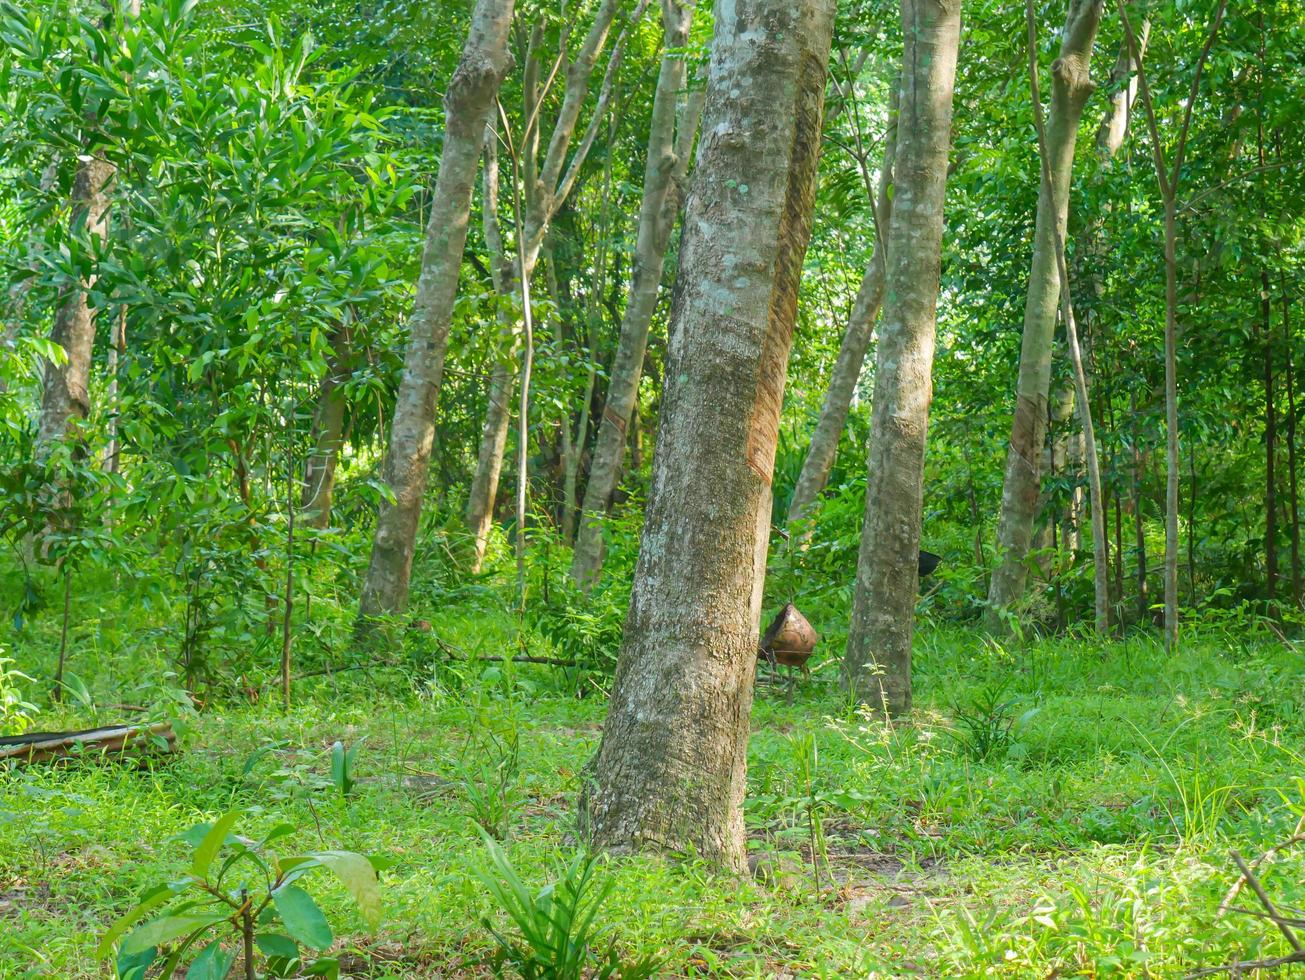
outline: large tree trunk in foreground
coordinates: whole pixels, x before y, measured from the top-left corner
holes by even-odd
[[[894,208],[887,241],[887,294],[877,351],[865,514],[844,668],[845,681],[858,699],[896,714],[909,711],[911,704],[911,647],[918,574],[924,454],[930,401],[945,187],[951,134],[952,101],[960,27],[961,0],[901,0],[905,46],[900,96]]]
[[[774,456],[801,270],[810,230],[834,3],[829,0],[718,0],[706,111],[675,289],[666,387],[650,498],[623,645],[603,736],[581,802],[583,818],[595,844],[616,850],[692,851],[715,865],[742,871],[746,857],[742,814],[746,753],[771,510]]]
[[[668,241],[681,202],[677,187],[686,174],[703,99],[695,93],[686,97],[677,127],[677,105],[687,78],[682,50],[688,41],[694,3],[681,0],[663,0],[662,13],[665,47],[655,91],[646,156],[643,193],[632,272],[608,388],[581,509],[582,514],[571,565],[572,580],[585,589],[595,584],[601,572],[603,557],[602,520],[608,513],[619,479],[627,441],[627,429],[636,402],[653,314],[656,306]]]
[[[889,119],[875,208],[876,238],[874,252],[865,272],[849,318],[805,461],[795,486],[787,517],[789,523],[794,524],[808,517],[829,478],[884,295],[886,263],[884,241],[891,219],[893,196],[892,190],[894,157],[896,150],[899,81],[890,95]]]
[[[360,624],[372,617],[400,612],[406,607],[415,541],[428,474],[435,413],[467,230],[472,193],[487,122],[509,60],[507,42],[513,7],[511,0],[478,0],[466,46],[445,96],[445,135],[439,172],[430,213],[414,309],[409,322],[410,337],[392,423],[384,473],[394,501],[383,503],[378,517],[370,563],[360,602]]]
[[[1043,182],[1039,193],[1032,263],[1027,294],[1016,397],[997,534],[999,562],[990,582],[988,624],[991,629],[1003,629],[1003,614],[1023,599],[1027,577],[1027,561],[1042,476],[1040,465],[1045,440],[1055,324],[1062,285],[1057,266],[1056,240],[1064,241],[1076,137],[1083,107],[1094,86],[1089,77],[1089,61],[1102,10],[1102,0],[1071,0],[1059,57],[1052,65],[1053,87],[1047,136],[1051,186]]]

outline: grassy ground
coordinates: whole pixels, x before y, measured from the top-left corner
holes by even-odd
[[[920,708],[909,722],[890,728],[852,711],[837,692],[832,664],[792,694],[762,686],[754,715],[746,817],[760,873],[749,881],[717,876],[693,860],[620,859],[600,868],[615,884],[598,920],[624,952],[656,954],[665,976],[1178,976],[1197,967],[1290,951],[1283,937],[1251,915],[1217,912],[1231,879],[1230,849],[1252,856],[1291,835],[1305,812],[1305,695],[1296,648],[1194,638],[1171,660],[1149,638],[1103,645],[1065,640],[996,648],[970,632],[933,630],[918,637],[917,687]],[[144,888],[184,872],[186,849],[173,835],[232,808],[243,808],[242,831],[253,836],[285,821],[299,828],[286,851],[327,846],[391,855],[397,862],[384,875],[384,921],[371,935],[341,893],[324,881],[324,901],[353,975],[392,977],[478,975],[494,944],[483,918],[511,932],[476,873],[490,867],[477,822],[506,830],[506,852],[525,880],[541,887],[572,852],[577,775],[597,744],[603,709],[600,697],[575,699],[543,668],[494,666],[467,683],[430,683],[418,695],[360,672],[302,683],[300,703],[286,716],[271,704],[207,710],[191,720],[174,761],[145,770],[99,765],[0,771],[0,978],[105,976],[92,954],[100,933]],[[1264,868],[1264,884],[1281,906],[1305,907],[1305,856],[1297,851]],[[346,800],[329,784],[329,745],[358,743],[358,787]],[[41,719],[42,728],[93,720],[90,704]]]

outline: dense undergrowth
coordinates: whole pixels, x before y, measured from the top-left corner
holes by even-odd
[[[1200,967],[1287,951],[1285,940],[1257,917],[1217,909],[1234,876],[1229,852],[1257,855],[1293,834],[1305,813],[1305,705],[1295,646],[1223,629],[1192,629],[1173,658],[1145,633],[1107,644],[1068,636],[997,644],[968,629],[934,624],[917,636],[917,711],[909,722],[888,728],[847,704],[836,683],[837,642],[827,642],[811,681],[791,687],[762,678],[753,722],[746,817],[757,874],[747,881],[715,875],[694,859],[618,858],[593,869],[612,891],[596,915],[596,946],[653,960],[666,976],[1177,976]],[[380,977],[489,975],[497,943],[488,925],[509,937],[514,930],[482,879],[495,871],[482,829],[504,839],[503,853],[530,888],[543,887],[576,852],[574,798],[603,719],[602,670],[459,658],[611,645],[613,619],[600,604],[567,611],[565,595],[539,604],[557,615],[518,626],[487,579],[442,603],[438,620],[409,630],[386,656],[298,680],[290,712],[250,673],[243,696],[222,688],[195,711],[164,672],[141,667],[149,609],[94,591],[74,623],[74,691],[62,707],[46,706],[32,682],[13,680],[29,701],[42,703],[38,726],[52,729],[122,719],[128,704],[179,720],[181,752],[147,769],[102,764],[0,770],[0,977],[104,976],[94,953],[101,934],[147,886],[181,874],[188,850],[175,835],[237,808],[250,837],[292,823],[291,850],[349,849],[394,859],[383,877],[383,921],[374,934],[333,882],[319,886],[347,975]],[[1283,907],[1305,906],[1305,856],[1288,850],[1262,870],[1264,885]],[[43,668],[57,646],[58,622],[32,621],[21,636],[21,662]],[[331,776],[331,746],[357,746],[348,796]],[[328,648],[342,629],[323,604],[323,627],[296,634],[311,663],[313,639]]]

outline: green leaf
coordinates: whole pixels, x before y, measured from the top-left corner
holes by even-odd
[[[293,885],[286,885],[273,893],[273,899],[278,912],[290,935],[300,942],[315,949],[324,949],[330,946],[333,938],[329,925],[320,909],[308,893]]]
[[[107,930],[96,951],[96,959],[102,959],[109,955],[114,945],[132,926],[186,887],[163,884],[144,892],[140,902],[119,919]]]
[[[226,920],[227,916],[221,912],[205,912],[161,917],[143,925],[130,934],[122,943],[121,952],[133,953],[168,942]]]
[[[204,948],[191,964],[186,974],[186,980],[224,980],[234,964],[236,954],[234,950],[223,951],[218,940],[214,940]]]
[[[375,929],[379,922],[381,914],[380,892],[374,868],[369,860],[358,853],[345,851],[314,852],[310,856],[332,871],[350,893],[370,928]]]
[[[255,942],[259,949],[268,957],[280,957],[290,961],[300,957],[298,946],[291,938],[275,933],[260,933],[255,938]]]
[[[284,837],[292,835],[298,831],[296,824],[284,823],[273,828],[264,838],[260,846],[264,847],[273,842]]]
[[[240,815],[240,811],[231,811],[221,817],[214,823],[195,850],[192,860],[191,871],[197,879],[205,879],[213,860],[221,848],[228,833]]]
[[[304,976],[325,977],[329,980],[337,980],[340,974],[340,968],[338,959],[334,957],[324,957],[316,960],[304,970]]]
[[[117,976],[122,980],[143,980],[148,969],[157,956],[157,951],[153,946],[134,954],[124,954],[118,957],[116,963]]]
[[[346,773],[346,753],[342,742],[337,740],[331,747],[331,777],[334,784],[342,794],[347,792]]]

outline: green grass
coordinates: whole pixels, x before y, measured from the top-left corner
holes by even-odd
[[[1290,834],[1305,811],[1305,699],[1297,650],[1278,644],[1235,648],[1192,635],[1172,660],[1146,637],[1108,644],[1064,639],[995,647],[966,630],[929,629],[917,642],[917,713],[891,729],[851,709],[834,684],[833,662],[793,695],[762,686],[754,714],[746,817],[753,850],[764,853],[767,874],[743,881],[715,874],[692,859],[621,858],[601,869],[616,882],[598,920],[629,955],[656,954],[666,976],[1176,976],[1199,966],[1287,952],[1285,941],[1259,919],[1216,911],[1231,880],[1230,849],[1254,856]],[[105,968],[92,957],[99,934],[145,887],[182,873],[184,846],[170,838],[197,822],[240,807],[250,834],[288,820],[301,828],[285,849],[335,847],[392,855],[398,863],[384,875],[385,918],[379,935],[369,935],[343,894],[323,878],[324,901],[356,975],[383,977],[483,975],[494,944],[482,918],[507,926],[474,873],[490,866],[476,822],[490,798],[508,810],[506,852],[525,881],[541,887],[572,853],[577,775],[597,745],[603,713],[601,697],[577,699],[550,668],[488,666],[480,676],[433,674],[417,688],[396,671],[355,672],[300,683],[298,703],[287,716],[273,703],[211,706],[189,721],[176,759],[147,770],[97,765],[0,771],[0,977],[99,977]],[[1007,743],[982,759],[952,722],[995,684],[1013,721]],[[1288,852],[1264,872],[1265,887],[1286,907],[1305,906],[1305,857]],[[331,744],[365,739],[354,766],[359,787],[345,800],[329,783]],[[490,614],[458,618],[459,643],[509,636],[511,630]],[[40,716],[41,728],[91,721],[90,704]],[[106,669],[88,685],[102,705],[120,699],[122,686]],[[516,738],[518,767],[497,767],[487,746]],[[242,773],[253,752],[275,747]]]

